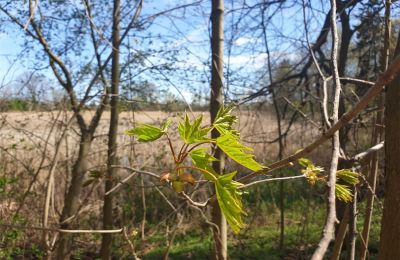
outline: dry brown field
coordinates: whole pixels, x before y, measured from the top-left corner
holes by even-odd
[[[0,197],[0,217],[6,221],[21,206],[21,213],[26,216],[30,216],[29,225],[40,225],[49,173],[51,166],[54,161],[54,151],[63,131],[68,131],[60,143],[59,152],[55,175],[55,191],[52,197],[50,223],[57,224],[62,208],[64,195],[67,189],[70,178],[74,160],[77,156],[79,144],[79,130],[75,120],[66,130],[66,122],[73,113],[67,112],[54,111],[50,112],[12,112],[0,114],[0,176],[15,178],[16,182],[7,186],[5,191],[13,195]],[[139,143],[124,132],[139,123],[144,123],[160,125],[167,118],[171,118],[176,122],[183,117],[184,112],[172,113],[149,111],[150,112],[124,112],[120,114],[118,143],[120,164],[129,167],[143,169],[159,174],[171,166],[172,161],[165,138],[159,140],[153,143]],[[277,142],[272,142],[278,137],[276,122],[274,116],[267,112],[237,111],[239,122],[237,127],[241,134],[242,142],[253,148],[257,161],[267,164],[276,160],[278,146]],[[89,159],[90,168],[88,178],[91,172],[105,172],[107,150],[107,136],[109,124],[109,113],[105,113],[96,132]],[[309,123],[294,123],[287,135],[285,143],[285,155],[295,152],[311,142],[320,133]],[[99,217],[101,213],[103,186],[100,181],[97,185],[86,187],[82,195],[82,204],[88,205],[88,214]],[[179,149],[181,143],[178,137],[175,124],[171,128],[171,137],[175,149]],[[246,174],[245,170],[237,167],[237,165],[228,162],[227,166],[228,170],[239,170],[239,174]],[[318,160],[325,151],[322,146],[318,151],[311,155]],[[116,178],[121,179],[131,173],[126,170],[120,170]],[[203,114],[205,125],[209,120],[209,114],[196,112],[192,117]],[[88,111],[84,114],[87,124],[94,112]],[[145,185],[161,185],[153,180],[145,180]],[[288,123],[286,121],[282,129],[286,129]],[[97,221],[93,228],[101,222]]]

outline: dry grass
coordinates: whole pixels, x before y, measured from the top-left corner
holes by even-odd
[[[0,177],[15,178],[16,182],[7,186],[5,192],[0,195],[0,214],[4,222],[11,222],[12,213],[19,207],[20,201],[36,173],[38,177],[22,208],[21,214],[29,225],[41,225],[42,214],[49,171],[54,155],[55,146],[65,128],[65,123],[72,114],[56,111],[50,112],[19,112],[1,113],[0,118]],[[139,143],[131,137],[124,134],[126,130],[131,128],[137,123],[160,124],[167,118],[172,118],[175,122],[183,117],[183,113],[152,112],[124,112],[120,114],[119,131],[118,137],[120,164],[136,168],[143,168],[157,173],[161,173],[170,167],[172,161],[168,151],[166,140],[162,139],[150,144]],[[243,142],[254,149],[258,161],[267,163],[277,160],[278,143],[272,141],[278,137],[276,122],[274,116],[268,112],[238,111],[239,121],[238,127]],[[62,208],[64,195],[71,176],[71,170],[79,148],[79,130],[75,121],[70,127],[60,147],[60,156],[55,175],[56,189],[51,207],[50,223],[57,225]],[[100,228],[100,222],[103,188],[101,182],[96,185],[91,185],[85,188],[82,197],[82,203],[88,208],[80,222],[84,222],[91,228]],[[107,136],[109,124],[109,113],[105,113],[96,132],[89,160],[90,169],[102,172],[105,168],[107,149]],[[318,135],[318,130],[313,128],[308,124],[294,123],[287,135],[286,140],[285,154],[287,155],[303,147]],[[175,125],[172,129],[171,139],[175,148],[179,150],[180,144]],[[132,200],[125,194],[120,194],[118,207],[123,207],[124,200]],[[145,177],[145,186],[150,187],[161,184]],[[137,190],[141,187],[138,180],[133,180],[128,184]],[[94,112],[88,111],[84,114],[85,121],[89,121]],[[121,169],[118,174],[120,178],[126,176],[128,172]],[[205,122],[209,122],[209,113],[203,113]],[[228,164],[227,168],[237,169],[237,165]],[[155,215],[161,214],[162,209],[155,209]],[[283,129],[287,128],[288,122],[284,122]],[[136,191],[134,196],[140,196],[140,192]],[[157,205],[149,205],[150,210]],[[317,157],[321,150],[315,153]],[[31,234],[29,239],[35,239]],[[197,112],[194,116],[202,114]],[[179,199],[173,202],[179,203]],[[160,205],[165,204],[162,200]]]

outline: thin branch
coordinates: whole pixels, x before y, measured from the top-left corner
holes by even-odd
[[[239,189],[242,189],[250,187],[254,185],[255,185],[268,182],[277,181],[290,180],[303,178],[307,177],[304,175],[299,175],[295,176],[280,177],[276,178],[269,178],[256,181],[246,184],[239,186]]]
[[[249,174],[238,180],[242,182],[248,181],[259,175],[268,173],[286,166],[300,158],[305,156],[313,151],[322,144],[326,141],[330,139],[334,134],[336,132],[356,116],[368,105],[371,100],[381,92],[385,85],[389,84],[400,72],[400,56],[398,56],[392,63],[384,73],[382,74],[373,87],[371,87],[368,91],[352,109],[346,113],[333,125],[315,141],[306,147],[295,153],[281,160],[271,164],[267,168],[260,171]]]
[[[127,166],[119,165],[111,165],[112,168],[117,168],[124,169],[128,170],[132,172],[136,172],[140,174],[144,174],[150,176],[154,178],[160,179],[160,176],[157,174],[152,172],[146,171],[141,170],[133,168]]]
[[[335,196],[336,180],[336,175],[340,151],[340,145],[339,132],[335,132],[333,136],[332,155],[327,185],[328,187],[328,211],[322,237],[312,257],[312,260],[319,260],[323,259],[329,245],[334,238],[335,230],[335,223],[337,222],[336,211],[336,200]],[[338,47],[338,36],[336,20],[336,0],[331,0],[331,28],[332,40],[331,63],[333,74],[334,91],[333,104],[333,113],[331,119],[334,124],[338,123],[339,106],[341,87],[339,75],[337,59]]]
[[[382,142],[370,148],[365,151],[358,154],[353,157],[354,160],[356,161],[360,161],[373,154],[377,152],[383,148],[384,146],[384,141],[382,141]]]
[[[123,227],[123,231],[122,232],[126,242],[127,242],[129,246],[130,252],[135,260],[140,260],[140,258],[138,258],[136,254],[134,245],[130,240],[125,227],[124,229]]]
[[[8,228],[19,229],[34,230],[49,231],[61,233],[77,233],[96,234],[115,233],[121,233],[123,230],[123,228],[119,229],[109,230],[72,230],[66,229],[52,228],[48,228],[33,226],[27,226],[10,224],[0,223],[0,226]]]
[[[206,202],[201,203],[193,201],[188,195],[183,192],[179,193],[192,205],[198,207],[206,207],[208,204],[210,200],[210,198],[205,201]]]

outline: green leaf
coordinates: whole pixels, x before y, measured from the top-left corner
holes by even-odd
[[[231,115],[234,108],[234,104],[226,107],[222,106],[220,108],[213,123],[213,125],[218,131],[221,135],[226,135],[224,134],[230,133],[238,138],[240,133],[232,128],[233,124],[237,123],[238,119],[235,115]]]
[[[168,129],[169,125],[171,124],[171,120],[167,120],[163,125],[161,128],[151,125],[145,124],[141,124],[134,128],[127,131],[126,132],[127,135],[133,135],[138,138],[139,143],[140,142],[149,142],[154,141],[158,139],[164,135]]]
[[[339,179],[351,185],[355,185],[355,184],[359,183],[358,176],[359,178],[359,174],[350,170],[351,169],[342,169],[338,171],[337,170],[336,177],[337,175],[337,179]]]
[[[211,139],[207,138],[208,133],[211,129],[212,128],[206,127],[201,127],[201,125],[203,117],[201,115],[197,118],[191,123],[187,114],[186,114],[183,122],[179,123],[178,130],[181,137],[186,144],[191,144],[210,140]]]
[[[172,186],[175,192],[179,193],[183,191],[184,189],[184,183],[182,181],[178,180],[174,181],[172,181]]]
[[[241,200],[242,192],[237,188],[242,185],[242,184],[233,180],[233,178],[236,174],[236,172],[226,174],[219,176],[215,184],[215,188],[218,202],[221,209],[227,221],[231,227],[234,232],[237,233],[244,227],[244,223],[242,219],[242,215],[245,214]]]
[[[314,164],[308,159],[306,158],[300,158],[299,160],[298,158],[298,162],[301,166],[306,167],[307,167]]]
[[[345,202],[351,202],[353,198],[352,192],[351,191],[349,187],[349,186],[344,185],[336,183],[335,188],[335,192],[336,198]]]
[[[211,165],[213,161],[217,161],[217,159],[211,155],[206,152],[207,148],[201,148],[193,150],[190,154],[189,154],[191,158],[194,165],[199,168],[207,171],[209,173],[203,172],[202,172],[207,180],[214,181],[218,175],[214,170]]]
[[[318,176],[325,170],[322,167],[316,166],[308,159],[304,158],[300,158],[298,161],[301,166],[305,167],[306,168],[301,170],[302,174],[306,177],[309,183],[313,185],[318,181],[320,181],[323,179]]]
[[[216,139],[216,143],[219,148],[228,156],[235,161],[245,167],[253,171],[261,171],[264,167],[254,160],[254,155],[246,153],[244,151],[254,151],[249,147],[245,146],[238,141],[237,137],[229,133],[221,136]]]

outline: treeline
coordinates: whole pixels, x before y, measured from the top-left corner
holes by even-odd
[[[60,101],[51,101],[33,102],[29,98],[13,97],[8,98],[4,96],[0,101],[0,112],[36,111],[38,112],[51,111],[63,107],[68,110],[71,109],[70,105],[64,100],[66,102]],[[156,101],[150,102],[139,100],[127,100],[123,98],[119,105],[119,109],[121,112],[126,111],[163,111],[170,112],[183,111],[188,109],[188,104],[183,101],[178,99],[172,100],[165,102]],[[193,111],[208,111],[208,103],[198,103],[192,102],[189,104]],[[92,104],[85,105],[84,109],[90,110],[94,110],[97,105],[94,101]]]

